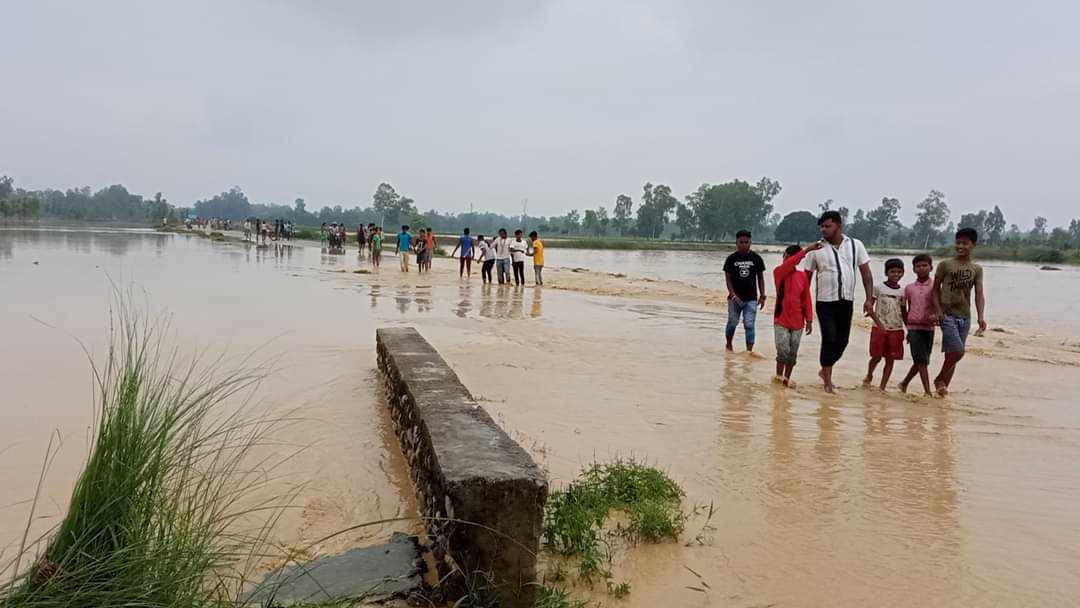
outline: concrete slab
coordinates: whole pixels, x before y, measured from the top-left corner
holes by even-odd
[[[422,587],[422,561],[419,548],[414,538],[397,532],[387,544],[371,547],[353,549],[338,555],[324,557],[307,564],[290,566],[267,575],[262,582],[242,597],[246,606],[289,606],[314,603],[329,603],[345,601],[366,601],[377,603],[393,598],[419,595]]]

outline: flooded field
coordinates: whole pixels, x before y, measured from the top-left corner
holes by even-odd
[[[298,411],[301,418],[282,439],[285,449],[305,447],[285,468],[283,483],[305,483],[296,508],[285,515],[274,537],[282,546],[303,547],[335,530],[366,521],[414,512],[410,489],[375,387],[374,330],[381,325],[415,325],[436,346],[486,408],[546,468],[557,486],[593,460],[633,454],[667,470],[688,491],[687,505],[714,505],[712,521],[694,515],[681,542],[637,547],[619,556],[614,576],[631,582],[633,592],[618,604],[597,593],[607,606],[1063,606],[1080,597],[1080,410],[1075,404],[1080,385],[1080,271],[1044,273],[1029,265],[985,264],[991,332],[971,343],[973,355],[963,361],[948,400],[926,399],[860,389],[869,332],[860,329],[836,374],[841,393],[829,397],[814,385],[817,334],[805,340],[796,391],[772,385],[771,319],[759,319],[761,358],[724,354],[720,259],[718,253],[549,251],[548,289],[487,287],[459,280],[451,261],[437,260],[433,276],[401,275],[391,255],[379,274],[358,274],[355,253],[334,257],[303,247],[261,249],[152,232],[0,229],[0,282],[5,287],[0,319],[0,385],[4,386],[1,539],[8,547],[20,537],[51,433],[65,440],[37,510],[46,522],[60,514],[85,453],[93,391],[80,339],[93,354],[102,354],[112,285],[137,285],[155,310],[168,310],[180,344],[272,358],[279,370],[260,387],[258,403],[274,411]],[[308,551],[317,555],[386,537],[391,527],[338,537]]]

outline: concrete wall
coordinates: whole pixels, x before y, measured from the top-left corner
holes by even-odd
[[[541,532],[543,509],[548,490],[547,481],[529,454],[509,437],[477,403],[436,350],[413,328],[377,329],[378,364],[396,431],[425,517],[457,519],[479,525],[433,521],[427,524],[442,575],[455,563],[466,573],[489,573],[504,607],[532,607],[535,593],[536,560]]]

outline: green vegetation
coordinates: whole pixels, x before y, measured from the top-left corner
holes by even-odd
[[[573,483],[564,489],[552,492],[546,504],[543,533],[546,548],[563,556],[578,558],[578,577],[590,583],[598,578],[611,581],[611,536],[626,538],[632,541],[657,542],[666,539],[676,539],[684,528],[686,517],[680,507],[684,494],[680,487],[665,474],[657,469],[629,460],[618,460],[607,464],[594,464]],[[613,511],[622,513],[627,521],[615,524],[614,530],[606,531],[605,524]],[[625,594],[630,588],[621,584],[612,586],[612,594]]]
[[[587,603],[582,600],[575,600],[571,599],[569,592],[562,588],[544,586],[540,586],[538,590],[537,599],[535,604],[536,608],[587,608]]]
[[[162,344],[163,322],[147,320],[120,302],[112,331],[112,343],[102,366],[94,368],[98,407],[92,452],[74,488],[66,516],[59,525],[37,541],[24,540],[9,568],[12,578],[0,591],[0,605],[14,607],[210,607],[234,605],[245,574],[255,565],[269,526],[283,507],[274,498],[251,504],[253,494],[262,486],[270,464],[252,469],[247,457],[274,426],[269,420],[245,419],[241,410],[220,411],[224,402],[253,388],[262,377],[259,371],[222,372],[225,362],[219,359],[204,366],[186,360]],[[238,531],[242,526],[253,526],[251,535]]]

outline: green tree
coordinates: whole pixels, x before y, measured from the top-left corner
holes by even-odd
[[[1080,219],[1073,219],[1070,223],[1068,229],[1070,236],[1069,242],[1072,247],[1076,248],[1080,248]]]
[[[715,240],[732,235],[738,231],[744,229],[754,232],[759,231],[766,223],[774,207],[765,200],[764,196],[771,196],[780,190],[779,184],[762,178],[770,184],[763,188],[760,182],[756,187],[742,180],[738,180],[716,185],[703,184],[693,193],[687,197],[687,202],[697,219],[698,233],[707,240]]]
[[[672,195],[670,187],[662,184],[654,185],[650,183],[646,183],[643,188],[642,204],[638,206],[637,219],[637,230],[639,235],[648,238],[659,238],[669,220],[670,213],[675,210],[678,203],[677,199]]]
[[[251,203],[238,185],[209,199],[197,201],[193,207],[193,211],[197,216],[207,218],[225,218],[235,220],[241,220],[251,215]]]
[[[14,180],[10,176],[4,175],[0,177],[0,200],[6,199],[10,197],[14,191],[14,185],[13,187]]]
[[[925,247],[932,243],[941,242],[942,235],[948,233],[940,230],[940,226],[946,226],[950,216],[950,210],[945,200],[945,195],[938,190],[931,190],[923,201],[917,205],[918,213],[913,229],[916,246]]]
[[[388,182],[381,182],[372,196],[372,209],[381,219],[382,225],[396,227],[405,222],[410,222],[416,213],[416,209],[412,199],[400,196]]]
[[[584,218],[582,223],[582,227],[585,232],[593,236],[600,236],[602,233],[602,228],[597,211],[589,209],[584,212]]]
[[[782,187],[779,182],[763,176],[755,185],[753,189],[759,196],[764,203],[769,203],[781,192]]]
[[[1045,241],[1047,238],[1047,218],[1038,215],[1034,220],[1034,226],[1032,230],[1029,234],[1029,237],[1034,241]]]
[[[839,212],[842,218],[843,223],[847,223],[849,219],[850,211],[847,206],[840,206],[833,208],[836,204],[833,199],[828,199],[820,204],[819,207],[822,213],[832,210]]]
[[[817,217],[809,211],[796,211],[788,214],[781,220],[775,231],[775,239],[780,242],[799,243],[813,241],[820,238],[820,231],[817,224]]]
[[[679,203],[676,209],[675,220],[676,225],[679,229],[679,236],[681,239],[688,240],[696,238],[698,230],[697,223],[697,218],[692,208],[688,204]]]
[[[902,226],[899,220],[899,213],[902,205],[897,198],[883,197],[879,206],[867,212],[861,209],[857,211],[850,225],[850,233],[854,236],[869,244],[878,244],[892,231]]]
[[[974,228],[980,235],[985,236],[987,232],[986,227],[988,216],[988,211],[981,210],[977,212],[962,214],[958,224],[958,228]]]
[[[627,195],[621,194],[617,196],[613,216],[613,226],[618,231],[620,236],[624,236],[632,228],[632,210],[633,204],[632,199]]]
[[[986,234],[988,244],[993,245],[1001,244],[1007,224],[1003,214],[999,207],[996,204],[993,209],[987,216],[984,222],[984,227]]]
[[[571,234],[576,233],[580,230],[581,216],[580,212],[576,209],[572,209],[563,217],[563,225],[566,232]]]

